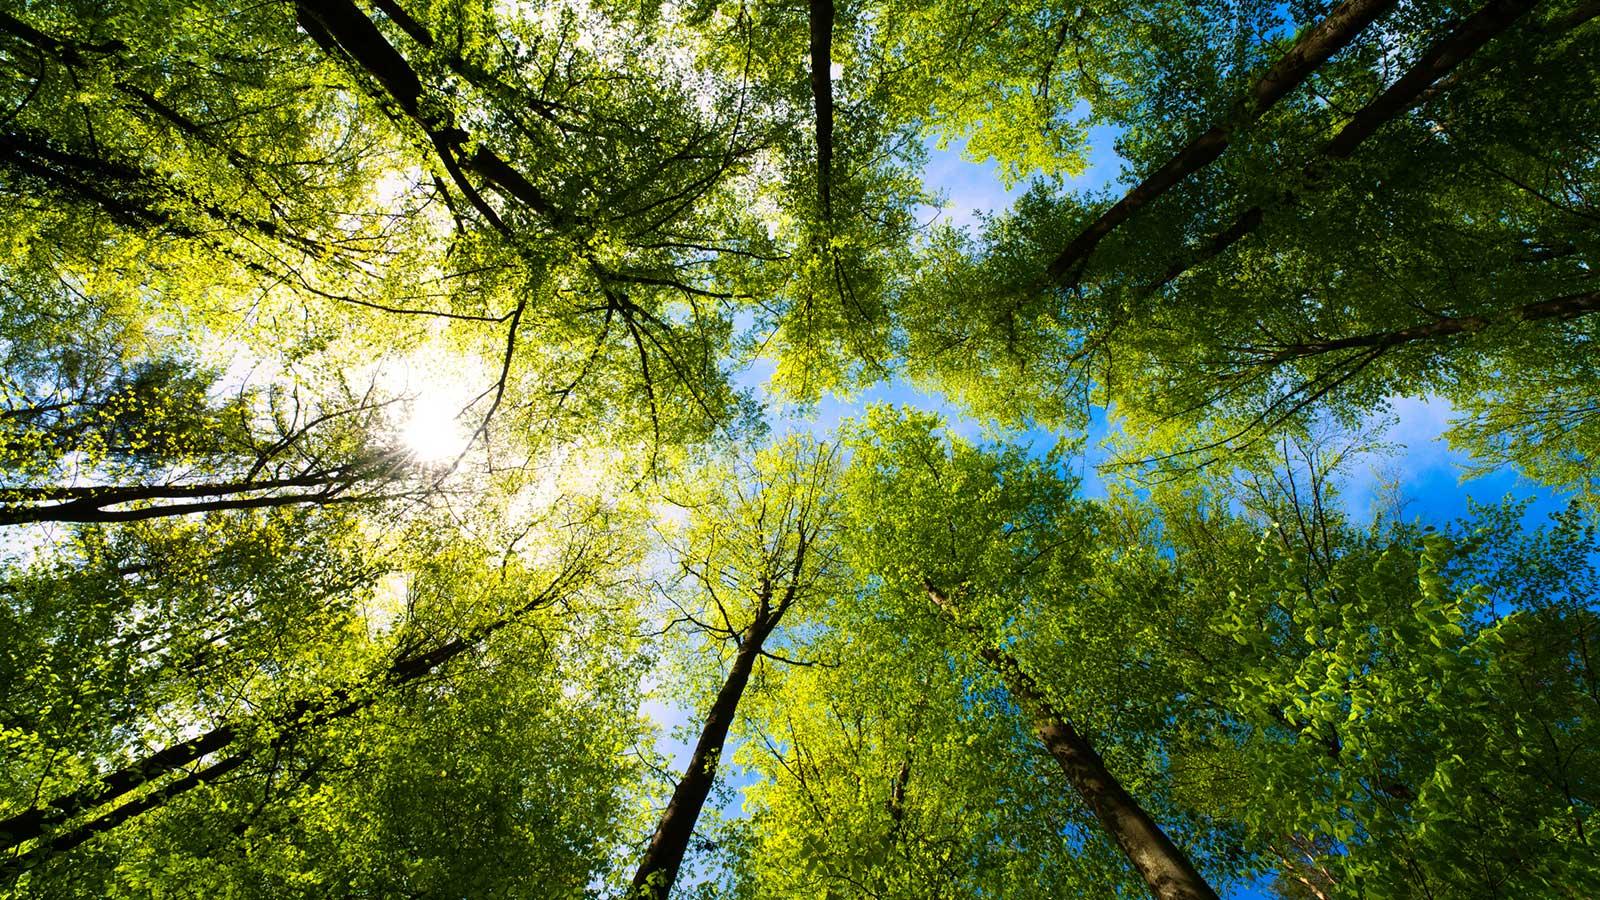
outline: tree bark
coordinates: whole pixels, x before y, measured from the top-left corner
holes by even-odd
[[[657,826],[633,879],[631,897],[641,900],[665,900],[670,895],[700,814],[714,782],[717,766],[740,700],[766,640],[798,597],[811,537],[803,517],[796,525],[798,540],[787,583],[777,604],[773,604],[772,579],[764,577],[752,623],[743,632],[732,666],[707,715],[692,755]]]
[[[161,776],[189,764],[231,744],[237,736],[237,730],[226,724],[197,737],[172,745],[132,763],[70,794],[51,801],[44,806],[31,808],[0,822],[0,847],[7,849],[44,836],[46,830],[89,808],[124,795]]]
[[[373,0],[373,5],[409,35],[415,41],[425,47],[433,48],[434,43],[431,33],[394,0]]]
[[[705,802],[713,785],[722,750],[742,696],[765,641],[777,623],[777,615],[759,617],[744,633],[732,666],[709,711],[687,766],[662,817],[633,879],[633,897],[665,900],[670,894]]]
[[[902,761],[891,784],[891,789],[887,807],[892,819],[897,822],[901,821],[904,816],[904,804],[911,771],[911,761],[909,753]]]
[[[1430,47],[1416,64],[1352,118],[1324,149],[1324,155],[1333,159],[1343,159],[1351,155],[1359,144],[1374,133],[1383,124],[1410,107],[1426,88],[1448,73],[1531,9],[1538,0],[1493,0],[1465,20],[1458,28]]]
[[[1144,207],[1220,156],[1229,144],[1234,132],[1258,119],[1393,4],[1396,0],[1343,0],[1327,17],[1298,37],[1288,51],[1257,80],[1228,117],[1189,142],[1164,165],[1152,173],[1074,238],[1049,265],[1047,272],[1053,280],[1067,279],[1072,268],[1085,260],[1102,239]]]
[[[131,802],[121,805],[104,815],[83,824],[0,864],[0,875],[13,876],[47,857],[74,849],[96,836],[114,829],[123,823],[163,804],[170,798],[210,782],[238,768],[250,759],[249,755],[241,753],[227,756],[181,778],[171,781]]]
[[[12,131],[0,133],[0,159],[68,196],[97,205],[126,225],[164,228],[181,237],[196,238],[203,236],[197,228],[160,207],[164,199],[178,199],[217,221],[249,233],[255,233],[311,254],[325,253],[326,247],[286,230],[273,221],[248,217],[193,196],[156,173],[125,161],[83,154],[54,144],[39,135]]]
[[[187,485],[113,486],[86,489],[62,502],[45,505],[0,504],[0,526],[46,522],[95,523],[125,522],[219,510],[261,508],[301,504],[322,505],[379,499],[373,496],[348,496],[344,493],[360,480],[344,474],[332,475],[317,474],[305,476],[249,482]],[[129,509],[107,509],[125,503],[159,499],[174,500],[191,499],[197,502],[163,504]],[[321,488],[313,492],[293,493],[271,493],[259,496],[239,497],[234,495],[294,487]],[[28,489],[0,489],[0,500],[28,499],[20,496]],[[50,499],[51,489],[39,489],[40,499]]]
[[[1073,786],[1158,900],[1217,900],[1217,896],[1192,863],[1112,775],[1090,742],[1053,706],[1010,654],[993,647],[983,647],[978,653],[1001,678],[1006,687],[1033,722],[1037,734]],[[931,601],[956,623],[976,635],[977,630],[960,622],[948,597],[926,581],[923,585]]]

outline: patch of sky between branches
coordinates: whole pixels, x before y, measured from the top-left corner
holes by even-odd
[[[1456,413],[1449,401],[1438,397],[1391,397],[1385,408],[1370,415],[1364,428],[1382,432],[1386,450],[1365,453],[1349,465],[1340,486],[1346,511],[1356,516],[1379,512],[1382,505],[1392,506],[1388,513],[1402,520],[1441,524],[1468,516],[1472,502],[1485,504],[1505,500],[1527,503],[1523,522],[1531,527],[1546,523],[1550,515],[1567,508],[1573,495],[1531,481],[1508,464],[1482,474],[1471,473],[1475,461],[1469,455],[1449,447],[1443,436]]]
[[[928,224],[944,224],[959,228],[975,229],[981,225],[982,217],[1005,212],[1032,183],[1027,181],[1006,187],[993,160],[975,161],[968,158],[966,140],[952,139],[941,148],[935,138],[926,141],[927,161],[923,175],[924,186],[944,201],[942,207],[934,209]],[[1127,171],[1115,148],[1121,129],[1107,124],[1088,128],[1084,172],[1064,179],[1064,187],[1077,192],[1097,192],[1126,179]]]
[[[732,374],[735,387],[753,392],[768,409],[768,420],[776,437],[805,432],[820,440],[832,440],[843,422],[862,416],[870,405],[885,404],[935,413],[945,420],[951,433],[974,442],[992,437],[981,424],[937,392],[923,391],[900,378],[887,379],[851,396],[826,395],[813,405],[799,406],[785,403],[769,389],[775,362],[759,358]],[[944,225],[976,232],[985,216],[1004,214],[1028,187],[1027,182],[1006,188],[994,160],[974,161],[966,156],[966,142],[956,138],[941,147],[930,137],[923,177],[926,188],[943,202],[940,207],[928,207],[924,226]],[[1085,171],[1067,179],[1065,188],[1082,192],[1103,191],[1128,176],[1114,145],[1120,130],[1107,125],[1089,128]],[[1073,474],[1080,478],[1086,496],[1104,496],[1104,486],[1093,466],[1104,456],[1089,457],[1107,431],[1105,410],[1092,410],[1084,454],[1072,462]],[[1065,436],[1037,427],[1006,438],[1025,445],[1042,457]],[[747,330],[751,322],[734,322],[737,330]]]

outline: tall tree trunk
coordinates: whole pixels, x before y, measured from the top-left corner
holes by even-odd
[[[1186,144],[1165,164],[1144,179],[1080,233],[1047,267],[1051,279],[1066,280],[1074,266],[1083,263],[1102,239],[1144,207],[1220,156],[1229,144],[1235,130],[1254,122],[1390,7],[1396,0],[1344,0],[1322,20],[1299,36],[1284,55],[1257,79],[1229,116]]]
[[[233,726],[226,724],[194,738],[172,745],[123,767],[72,793],[16,814],[0,822],[0,849],[9,849],[44,836],[47,830],[92,807],[118,798],[166,774],[198,760],[231,744],[239,734]]]
[[[815,109],[818,190],[824,218],[831,219],[831,182],[833,139],[833,106],[831,65],[831,41],[835,12],[833,0],[809,0],[810,56],[810,77]]]
[[[72,523],[111,523],[136,521],[214,511],[254,509],[298,505],[330,505],[388,499],[381,495],[345,495],[345,491],[356,484],[359,479],[348,476],[315,475],[301,478],[278,479],[256,483],[161,486],[109,486],[99,493],[87,490],[82,496],[63,502],[44,505],[0,504],[0,526],[49,522]],[[140,501],[186,497],[210,499],[118,509],[107,508]],[[294,486],[317,487],[321,490],[293,493],[273,493],[248,497],[228,496],[258,491],[270,491]],[[0,490],[0,500],[25,493],[27,489]]]
[[[299,23],[319,46],[336,57],[343,55],[377,81],[383,92],[405,115],[423,127],[447,171],[467,199],[497,231],[508,235],[511,229],[466,180],[462,170],[468,168],[559,228],[570,223],[570,218],[539,191],[525,175],[492,150],[480,144],[470,157],[463,158],[460,152],[472,137],[447,115],[424,105],[422,80],[399,51],[387,39],[361,8],[350,0],[295,0]],[[424,41],[417,36],[427,34],[415,20],[407,16],[395,22],[426,46],[432,46],[431,35]],[[399,7],[387,6],[391,16]]]
[[[96,836],[111,830],[123,823],[163,804],[170,798],[212,781],[238,768],[250,760],[248,753],[239,753],[218,759],[181,778],[170,781],[155,789],[98,817],[50,839],[25,853],[0,862],[0,876],[12,877],[43,859],[76,848]]]
[[[1534,6],[1538,0],[1493,0],[1429,48],[1417,63],[1372,101],[1358,111],[1336,136],[1320,149],[1320,158],[1308,165],[1302,174],[1303,180],[1312,181],[1319,177],[1326,162],[1347,158],[1381,126],[1420,101],[1431,87]],[[1229,226],[1188,257],[1171,265],[1159,280],[1144,290],[1146,294],[1154,292],[1192,268],[1214,258],[1259,227],[1263,219],[1263,208],[1256,206],[1245,211]]]
[[[745,632],[732,666],[707,715],[701,732],[683,775],[678,782],[633,880],[633,897],[663,900],[670,895],[701,811],[713,785],[722,750],[739,703],[764,642],[777,623],[777,615],[759,617]]]
[[[641,900],[666,900],[672,890],[698,819],[714,782],[722,750],[741,698],[765,642],[800,593],[809,546],[814,537],[803,514],[795,524],[797,540],[795,553],[780,600],[773,604],[773,579],[764,576],[753,621],[742,633],[738,649],[729,672],[709,710],[695,748],[652,837],[633,880],[632,897]]]
[[[1217,900],[1217,895],[1185,855],[1111,774],[1094,748],[1046,698],[1031,677],[1024,673],[1011,655],[991,646],[980,649],[980,656],[996,671],[1013,697],[1032,720],[1036,733],[1060,766],[1063,773],[1143,879],[1153,896],[1161,900]],[[955,622],[975,634],[977,630],[960,621],[948,597],[927,582],[923,583],[930,599]]]
[[[223,207],[134,162],[83,153],[41,134],[9,129],[0,133],[0,162],[68,197],[95,205],[126,225],[162,229],[186,238],[202,238],[205,231],[173,214],[166,206],[173,200],[181,200],[187,207],[245,234],[257,234],[305,253],[318,254],[328,252],[329,247],[267,219],[257,218]]]

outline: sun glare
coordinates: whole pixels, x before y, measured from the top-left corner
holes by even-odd
[[[459,420],[462,410],[461,405],[440,394],[424,393],[413,400],[410,417],[401,430],[400,437],[404,446],[418,462],[435,463],[447,461],[462,452],[466,447],[469,437]]]
[[[381,392],[398,401],[392,434],[396,444],[416,462],[426,465],[448,463],[468,449],[475,425],[474,400],[481,399],[482,387],[476,367],[468,360],[444,347],[429,343],[405,355],[378,363],[373,376]]]

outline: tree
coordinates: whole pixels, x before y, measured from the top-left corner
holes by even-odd
[[[432,660],[367,684],[298,720],[238,728],[239,738],[197,770],[205,777],[172,780],[61,835],[71,838],[88,826],[99,839],[76,850],[51,842],[52,857],[22,856],[31,889],[95,896],[133,895],[181,886],[266,897],[290,890],[399,892],[473,889],[489,893],[577,890],[607,873],[605,861],[641,809],[628,795],[639,774],[618,753],[639,739],[632,713],[639,670],[615,636],[629,628],[597,611],[587,619],[598,634],[575,633],[561,622],[582,599],[567,593],[544,609],[521,615],[513,625],[466,634],[454,654],[449,644],[409,658]],[[456,592],[472,561],[456,558],[412,579],[410,602],[457,604]],[[481,587],[517,594],[516,576]],[[97,828],[131,807],[138,813]],[[567,582],[562,591],[593,589]]]
[[[49,386],[50,393],[37,399],[20,392],[7,412],[4,450],[11,483],[0,488],[0,525],[58,522],[116,522],[208,512],[305,504],[375,503],[421,493],[420,479],[405,449],[383,447],[384,409],[395,401],[348,396],[321,401],[295,391],[244,389],[221,405],[207,396],[218,386],[214,377],[176,360],[161,359],[115,368],[103,379],[67,386]]]
[[[454,325],[448,335],[461,353],[495,362],[488,389],[471,409],[483,429],[496,412],[567,434],[563,416],[620,407],[628,427],[644,425],[669,442],[676,427],[712,427],[733,416],[733,398],[717,373],[715,355],[725,338],[720,289],[695,275],[704,247],[720,243],[692,222],[706,211],[693,202],[748,150],[737,133],[731,159],[698,152],[727,126],[700,115],[684,87],[668,98],[662,69],[635,82],[649,87],[624,98],[574,37],[585,24],[570,15],[555,24],[548,42],[524,29],[524,47],[434,45],[429,39],[427,70],[488,96],[462,95],[462,117],[506,109],[495,125],[536,160],[549,140],[572,135],[568,158],[608,159],[606,184],[543,167],[567,187],[534,185],[486,146],[475,157],[488,187],[467,180],[454,157],[414,148],[416,72],[396,99],[339,45],[311,41],[290,8],[235,10],[224,3],[192,18],[176,7],[148,17],[138,8],[109,7],[84,20],[60,9],[7,20],[19,68],[37,75],[17,81],[12,129],[26,133],[7,163],[15,216],[25,217],[34,196],[71,215],[73,231],[33,217],[20,232],[18,266],[38,273],[42,289],[87,269],[123,293],[160,296],[165,310],[220,331],[247,331],[286,316],[305,324],[323,346],[354,320],[377,347],[397,333],[408,341],[431,321]],[[550,192],[563,204],[596,190],[621,204],[616,221],[640,225],[653,214],[662,220],[637,237],[654,260],[622,272],[618,267],[632,239],[608,250],[609,227],[573,212],[580,234],[552,242],[512,207],[501,213],[481,199],[484,189]],[[406,61],[363,12],[350,4],[333,8],[390,63]],[[552,77],[535,88],[505,73],[541,53]],[[515,117],[554,104],[581,118],[536,127]],[[608,48],[648,65],[660,62],[641,34]],[[57,101],[86,81],[100,86],[82,106]],[[683,132],[681,146],[655,153],[669,128]],[[266,325],[265,343],[284,341],[283,326]],[[207,291],[251,299],[208,304]],[[38,251],[41,242],[65,249],[64,260]],[[641,156],[635,169],[619,170],[616,160]],[[632,123],[649,112],[649,139]],[[508,403],[505,392],[526,382],[530,388]],[[688,301],[689,317],[667,307]],[[181,186],[203,183],[203,197]],[[332,34],[313,22],[312,37]]]
[[[1028,719],[993,673],[921,595],[883,592],[864,584],[830,599],[807,642],[806,666],[788,671],[745,699],[737,761],[757,780],[743,791],[748,818],[729,823],[730,834],[720,835],[731,896],[784,897],[1073,896],[1129,883],[1126,863],[1078,797],[1060,783],[1060,768],[1042,749]]]
[[[1590,721],[1594,528],[1574,509],[1558,515],[1543,529],[1526,529],[1518,506],[1481,507],[1467,520],[1437,529],[1390,519],[1357,528],[1342,514],[1333,485],[1339,454],[1289,445],[1275,468],[1261,468],[1237,481],[1167,492],[1154,507],[1121,500],[1127,544],[1146,548],[1123,558],[1120,581],[1150,589],[1151,626],[1142,637],[1148,650],[1164,652],[1188,689],[1168,751],[1175,794],[1244,829],[1243,844],[1264,858],[1260,866],[1311,896],[1462,896],[1521,891],[1585,893],[1600,871],[1586,836],[1592,801],[1586,761],[1599,749]]]
[[[864,568],[881,574],[891,588],[922,596],[975,644],[973,651],[993,669],[1015,704],[1025,713],[1066,779],[1156,898],[1202,898],[1216,895],[1187,856],[1128,791],[1068,711],[1085,702],[1070,684],[1057,695],[1024,668],[1012,643],[1033,631],[1031,619],[1052,614],[1088,618],[1095,613],[1067,611],[1086,562],[1081,551],[1094,526],[1090,511],[1072,503],[1073,486],[1036,463],[1023,462],[1016,454],[991,456],[966,445],[944,442],[929,419],[880,414],[854,444],[852,513],[871,562]]]
[[[414,747],[384,765],[407,767],[424,745],[400,741],[391,752],[363,743],[362,726],[394,703],[420,702],[427,715],[454,695],[443,675],[454,673],[481,716],[493,714],[494,687],[523,664],[517,654],[551,654],[553,641],[578,640],[597,656],[564,650],[568,676],[543,675],[541,691],[571,691],[586,670],[602,680],[567,699],[630,705],[630,654],[624,642],[547,634],[555,610],[598,603],[586,626],[627,634],[627,606],[615,611],[605,592],[630,558],[627,542],[605,536],[607,511],[590,500],[556,498],[524,522],[482,530],[483,544],[420,520],[407,536],[416,553],[398,572],[311,555],[313,532],[302,525],[206,546],[239,529],[216,512],[202,530],[179,518],[115,527],[195,535],[169,557],[131,556],[125,540],[90,557],[92,565],[80,576],[70,556],[57,565],[83,584],[67,594],[60,572],[41,573],[27,590],[11,590],[7,609],[19,613],[10,632],[38,634],[36,644],[20,644],[8,679],[23,690],[6,724],[30,763],[15,770],[4,824],[9,874],[43,883],[84,874],[84,863],[114,843],[207,800],[213,784],[264,781],[269,795],[281,764],[292,771],[304,747],[323,746],[337,757],[363,746],[376,759]],[[609,765],[632,730],[632,716],[624,714],[580,745]],[[102,671],[104,701],[82,690],[76,681],[91,665]],[[345,552],[374,552],[346,516]],[[502,798],[510,784],[480,769],[478,787]],[[598,834],[613,835],[627,817],[613,807],[611,823],[591,821]],[[324,515],[321,510],[282,510],[271,514],[288,520]],[[41,652],[51,646],[77,647],[78,653]],[[104,526],[90,526],[83,534],[95,540]],[[31,704],[56,714],[38,720]],[[105,596],[107,580],[122,593]],[[490,509],[486,527],[503,512]]]
[[[145,739],[140,723],[157,710],[215,713],[269,668],[288,681],[297,668],[318,665],[314,659],[285,653],[283,647],[307,648],[339,631],[353,600],[378,577],[351,537],[355,523],[348,517],[277,509],[260,513],[213,514],[208,521],[143,522],[110,532],[84,529],[52,556],[7,573],[5,678],[8,688],[3,721],[16,750],[8,775],[8,799],[52,795],[91,776],[97,761],[138,754]],[[30,810],[6,819],[6,847],[39,835],[47,820]]]
[[[697,822],[715,780],[726,741],[745,692],[763,658],[791,666],[794,662],[766,648],[790,610],[817,602],[840,574],[835,537],[837,509],[833,491],[835,460],[833,448],[792,441],[756,455],[745,472],[712,470],[711,491],[690,501],[690,517],[675,555],[682,574],[689,582],[690,598],[672,600],[678,612],[665,630],[684,623],[698,629],[718,670],[732,645],[726,673],[706,712],[697,741],[639,864],[632,883],[634,896],[665,898],[671,893]]]

